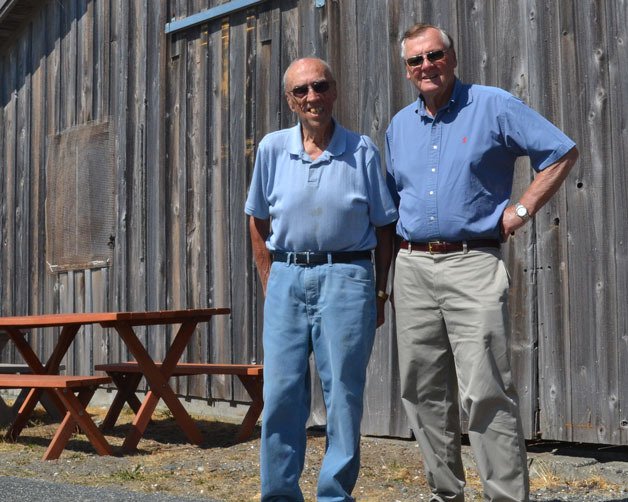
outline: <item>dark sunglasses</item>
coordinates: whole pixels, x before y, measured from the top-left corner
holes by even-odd
[[[405,63],[410,67],[414,67],[421,66],[426,58],[431,63],[441,60],[449,49],[442,49],[433,51],[423,54],[416,55],[405,60]]]
[[[331,87],[331,83],[328,81],[321,80],[323,81],[316,81],[310,84],[302,85],[294,87],[290,92],[293,96],[297,98],[301,98],[305,97],[308,93],[308,89],[310,88],[317,94],[323,94],[327,92]]]

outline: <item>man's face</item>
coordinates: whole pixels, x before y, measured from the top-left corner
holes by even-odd
[[[286,89],[285,94],[290,109],[298,115],[300,123],[307,127],[316,129],[325,127],[331,122],[333,107],[337,94],[333,78],[322,63],[315,59],[304,59],[293,64],[286,76]]]
[[[404,60],[417,55],[424,55],[422,64],[412,67],[406,64],[407,77],[416,87],[426,100],[432,100],[441,101],[448,98],[453,87],[455,78],[454,71],[457,65],[456,55],[453,49],[446,50],[443,58],[436,61],[430,62],[426,54],[434,51],[445,50],[446,45],[443,41],[440,32],[434,28],[429,28],[417,36],[405,41]]]

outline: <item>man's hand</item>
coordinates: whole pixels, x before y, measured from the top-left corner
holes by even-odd
[[[377,322],[376,327],[378,328],[385,323],[385,305],[386,301],[385,299],[378,296],[376,299],[377,305]]]
[[[377,241],[377,245],[375,249],[375,277],[376,291],[386,291],[388,280],[388,274],[393,255],[395,230],[395,224],[393,223],[388,225],[376,228]],[[385,303],[386,299],[377,296],[376,300],[377,304],[377,327],[381,326],[385,320]]]
[[[264,220],[250,216],[249,221],[249,228],[253,254],[260,279],[264,295],[266,294],[266,288],[270,272],[272,261],[270,253],[266,246],[266,241],[270,232],[270,219]]]
[[[515,208],[514,206],[510,206],[505,209],[502,217],[501,226],[502,239],[505,243],[510,236],[514,234],[516,230],[522,227],[527,223],[520,217],[516,215]]]

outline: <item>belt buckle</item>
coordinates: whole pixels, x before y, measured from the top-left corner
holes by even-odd
[[[428,252],[433,255],[434,254],[438,253],[438,251],[434,251],[432,248],[433,244],[435,246],[441,245],[444,243],[441,241],[429,241],[428,244]]]

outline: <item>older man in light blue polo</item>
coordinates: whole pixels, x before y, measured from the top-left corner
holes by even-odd
[[[295,127],[268,134],[259,144],[251,186],[245,210],[250,216],[251,239],[257,267],[266,294],[264,312],[264,405],[261,447],[262,501],[303,501],[299,480],[304,464],[306,442],[305,425],[310,412],[309,355],[313,352],[322,386],[327,413],[327,448],[319,477],[317,499],[321,501],[349,501],[358,475],[360,431],[366,370],[377,325],[383,323],[387,276],[392,254],[393,223],[398,216],[380,169],[379,153],[370,139],[345,129],[331,117],[336,97],[336,85],[328,65],[318,58],[306,58],[293,61],[284,75],[285,94],[289,105],[300,120]]]

